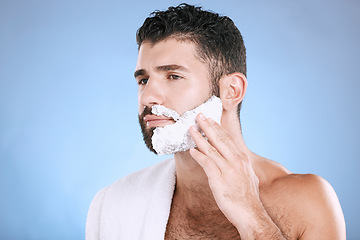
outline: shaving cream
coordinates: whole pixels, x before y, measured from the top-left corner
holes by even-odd
[[[186,151],[193,147],[197,147],[191,136],[189,132],[189,128],[194,125],[200,130],[199,126],[195,121],[196,117],[199,113],[203,113],[206,117],[211,118],[216,122],[220,123],[222,114],[222,106],[221,99],[213,95],[209,100],[197,107],[191,110],[187,111],[181,116],[175,111],[167,108],[161,105],[154,105],[152,108],[152,113],[159,116],[164,116],[173,118],[176,122],[174,124],[163,126],[165,127],[156,127],[153,134],[152,139],[152,144],[154,149],[159,155],[172,154],[177,152]]]

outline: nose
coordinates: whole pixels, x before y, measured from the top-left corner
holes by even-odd
[[[139,89],[139,103],[143,106],[151,106],[159,104],[163,104],[165,100],[165,95],[166,91],[165,91],[164,87],[162,87],[160,83],[153,78],[154,79],[149,78],[148,81],[145,86],[141,89]]]

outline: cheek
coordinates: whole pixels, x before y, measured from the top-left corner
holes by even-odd
[[[201,91],[197,90],[199,91],[189,91],[186,95],[182,96],[181,101],[178,101],[177,105],[178,107],[178,113],[181,115],[187,111],[188,111],[197,107],[208,100],[211,97],[209,92],[206,92],[202,90]]]
[[[141,96],[139,93],[138,98],[138,111],[139,115],[142,113],[145,107],[145,106],[142,105],[140,99],[141,101]]]

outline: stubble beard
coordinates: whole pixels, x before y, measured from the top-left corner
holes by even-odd
[[[147,128],[144,118],[146,115],[151,114],[151,108],[146,106],[144,109],[144,110],[139,116],[138,114],[138,118],[142,133],[144,142],[150,151],[156,154],[158,153],[154,150],[152,143],[152,135],[153,137],[155,127],[149,128]]]

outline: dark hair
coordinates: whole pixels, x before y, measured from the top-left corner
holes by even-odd
[[[203,61],[208,64],[212,90],[214,95],[219,96],[219,86],[218,81],[224,76],[236,72],[240,72],[246,76],[246,52],[243,40],[240,32],[230,18],[210,11],[204,11],[201,7],[197,7],[183,3],[175,7],[170,7],[165,11],[155,11],[145,20],[143,24],[138,30],[136,35],[137,43],[139,48],[144,41],[148,41],[152,43],[156,43],[169,37],[173,37],[182,41],[190,41],[196,44],[198,57]],[[241,106],[241,102],[238,107],[238,113],[240,112]]]

